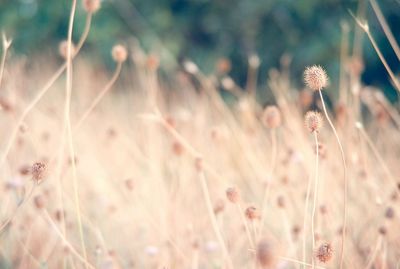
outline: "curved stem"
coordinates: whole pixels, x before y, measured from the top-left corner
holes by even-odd
[[[318,192],[318,180],[319,160],[319,152],[318,139],[318,135],[316,131],[314,131],[315,144],[316,148],[316,152],[315,171],[314,192],[313,195],[313,205],[311,221],[312,241],[312,254],[315,249],[315,226],[314,228],[315,221],[315,217],[317,204]],[[315,268],[315,259],[313,254],[312,259],[312,268]]]
[[[87,255],[83,232],[82,220],[81,219],[78,185],[76,168],[74,146],[73,148],[72,131],[70,117],[72,86],[72,33],[73,29],[75,12],[76,10],[77,0],[72,0],[72,4],[70,16],[69,21],[68,36],[67,59],[67,66],[66,73],[67,77],[66,82],[66,86],[65,115],[65,120],[67,132],[68,145],[69,149],[72,169],[73,184],[75,205],[80,238],[83,257],[87,262]],[[85,264],[86,268],[89,268],[86,262]]]
[[[333,131],[339,147],[340,149],[343,167],[344,192],[343,203],[343,208],[342,241],[341,245],[340,264],[340,269],[344,268],[343,267],[344,258],[345,244],[346,231],[347,211],[347,187],[348,189],[347,182],[347,168],[346,164],[344,151],[338,135],[336,130],[328,114],[324,101],[322,93],[320,88],[319,92],[325,116],[326,116],[327,120]]]

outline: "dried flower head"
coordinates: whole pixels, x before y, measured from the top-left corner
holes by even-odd
[[[310,111],[306,113],[305,118],[305,125],[306,127],[311,133],[315,132],[319,132],[323,124],[323,120],[321,114],[318,112],[314,111]]]
[[[309,68],[308,66],[304,72],[304,80],[306,85],[311,89],[317,91],[317,90],[321,90],[327,86],[328,84],[328,80],[329,80],[325,70],[320,66],[314,65],[310,67]]]
[[[253,206],[249,206],[245,211],[245,213],[246,217],[250,220],[255,220],[255,219],[259,218],[260,215],[259,212],[257,208]]]
[[[112,49],[112,56],[114,60],[115,61],[119,63],[126,61],[128,55],[127,50],[123,45],[117,44]]]
[[[46,170],[46,166],[45,164],[40,162],[37,162],[32,165],[31,170],[32,178],[35,182],[40,183],[40,181],[44,178],[44,174]]]
[[[263,268],[275,268],[277,260],[277,258],[273,244],[271,241],[272,240],[264,239],[257,244],[256,255],[257,261],[259,265]]]
[[[333,254],[333,249],[330,243],[324,243],[320,245],[316,252],[316,257],[320,262],[325,263],[329,261],[332,258]]]
[[[272,129],[275,128],[279,127],[281,123],[281,114],[279,110],[276,106],[267,106],[264,111],[263,114],[263,122],[265,125],[266,126]]]
[[[100,0],[83,0],[83,7],[86,12],[90,13],[94,13],[100,9],[101,4]]]
[[[230,202],[235,203],[239,202],[240,198],[240,195],[238,191],[235,187],[231,187],[226,190],[226,194],[227,198]]]
[[[64,59],[67,59],[68,57],[68,41],[66,40],[64,40],[60,42],[59,47],[59,52],[60,56]],[[72,42],[71,47],[71,57],[73,57],[75,53],[75,46]]]

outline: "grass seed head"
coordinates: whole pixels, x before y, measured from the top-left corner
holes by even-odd
[[[331,260],[331,259],[333,255],[333,249],[330,243],[322,243],[316,252],[316,257],[320,262],[325,263]]]
[[[308,130],[312,133],[317,132],[321,129],[323,125],[323,121],[322,117],[320,113],[315,111],[310,111],[306,113],[305,118],[305,125]]]

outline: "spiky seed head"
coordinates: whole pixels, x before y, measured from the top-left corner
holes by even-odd
[[[240,198],[240,195],[238,190],[234,187],[231,187],[226,190],[226,194],[227,198],[230,202],[235,203],[239,202]]]
[[[128,55],[127,50],[123,45],[117,44],[112,49],[112,56],[114,60],[115,61],[119,63],[126,61]]]
[[[305,125],[308,130],[312,133],[315,132],[319,132],[323,125],[323,121],[322,117],[320,113],[315,111],[310,111],[306,113],[305,118]]]
[[[60,55],[63,59],[67,59],[68,55],[68,41],[66,40],[64,40],[60,42],[59,47],[59,53]],[[75,53],[75,46],[72,42],[71,47],[71,57],[73,57]]]
[[[311,89],[316,91],[321,90],[327,86],[329,80],[325,70],[320,66],[316,65],[312,65],[314,66],[308,67],[306,68],[304,72],[304,81],[307,87]]]
[[[272,129],[279,127],[281,124],[281,115],[280,111],[277,107],[273,105],[274,106],[267,106],[264,111],[263,114],[263,119],[262,119],[265,126]]]
[[[40,183],[44,177],[45,172],[46,170],[46,166],[45,164],[40,162],[37,162],[33,164],[31,168],[32,179],[37,183]]]
[[[273,243],[270,241],[272,240],[264,239],[257,244],[256,252],[256,256],[258,264],[263,268],[275,268],[277,260],[276,252]]]
[[[83,0],[83,7],[86,12],[90,13],[94,13],[100,9],[101,4],[100,0]]]
[[[319,247],[316,252],[316,257],[320,262],[325,263],[332,259],[333,253],[333,249],[330,243],[322,243]]]
[[[250,207],[246,208],[245,213],[246,217],[250,220],[255,220],[255,219],[259,218],[260,215],[259,212],[257,208],[253,206],[248,206]]]

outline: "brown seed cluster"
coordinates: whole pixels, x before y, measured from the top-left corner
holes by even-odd
[[[272,129],[279,127],[281,124],[281,114],[279,110],[276,106],[267,106],[264,111],[262,119],[265,126]]]
[[[332,259],[333,253],[333,249],[330,243],[324,243],[320,245],[316,252],[316,257],[320,262],[325,263]]]
[[[320,66],[314,65],[310,67],[307,67],[305,71],[304,72],[304,81],[307,87],[308,87],[312,90],[316,91],[321,90],[327,86],[329,80],[325,70]]]
[[[305,125],[308,130],[312,133],[315,132],[319,132],[323,125],[323,121],[322,117],[320,113],[315,111],[310,111],[306,113],[305,118]]]

